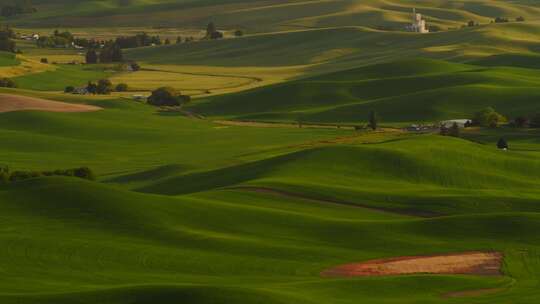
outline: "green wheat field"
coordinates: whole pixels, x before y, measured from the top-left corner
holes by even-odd
[[[529,0],[4,0],[0,4],[0,304],[260,304],[540,303],[540,2]],[[380,275],[324,276],[323,272],[336,266],[391,258],[446,255],[471,252],[497,252],[503,255],[497,274],[419,272]],[[144,32],[161,42],[120,49],[122,58],[106,60],[104,53],[118,44],[118,37],[130,37]],[[424,34],[410,31],[413,8],[424,17],[430,32]],[[180,104],[152,104],[152,97],[164,86]],[[439,122],[472,119],[468,126],[445,135]],[[500,114],[494,123],[478,124],[475,118],[487,107]],[[88,53],[95,50],[100,56],[96,63],[89,62]],[[89,82],[105,92],[93,94]],[[95,44],[81,47],[82,40]]]

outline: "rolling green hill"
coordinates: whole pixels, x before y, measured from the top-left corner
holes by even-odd
[[[495,17],[515,18],[521,16],[535,20],[540,9],[537,3],[529,1],[477,0],[464,2],[452,0],[446,0],[433,2],[369,0],[360,2],[352,0],[303,1],[299,0],[278,1],[274,0],[269,1],[223,0],[216,1],[200,0],[127,0],[121,1],[111,0],[47,1],[33,0],[33,4],[38,10],[36,14],[18,16],[8,21],[26,27],[33,26],[48,27],[61,26],[89,27],[126,26],[170,26],[181,27],[204,26],[211,19],[227,29],[238,28],[248,29],[252,32],[299,29],[304,28],[341,26],[363,26],[396,30],[402,30],[404,25],[408,21],[413,7],[420,9],[430,23],[445,29],[451,27],[459,27],[472,19],[482,23],[487,23]],[[11,0],[4,0],[0,3],[11,3]]]
[[[0,181],[0,304],[345,304],[368,303],[379,304],[540,303],[540,129],[503,126],[494,129],[470,128],[461,131],[461,139],[394,128],[414,123],[429,124],[442,120],[466,118],[488,106],[511,118],[540,112],[540,4],[530,0],[113,0],[31,0],[38,12],[0,19],[0,23],[13,25],[17,31],[51,33],[55,28],[77,30],[77,35],[105,38],[148,30],[171,39],[175,34],[196,35],[212,20],[227,38],[124,50],[124,57],[142,65],[139,72],[122,72],[114,65],[67,65],[84,57],[82,50],[37,48],[33,42],[17,40],[21,55],[0,53],[0,77],[12,77],[19,89],[0,88],[0,166],[16,170],[53,170],[88,166],[98,176],[94,182],[76,178],[39,176],[16,182]],[[324,277],[321,273],[334,266],[376,259],[466,252],[495,250],[504,256],[500,275],[436,275],[424,274],[346,278]],[[99,112],[65,113],[32,111],[1,112],[10,99],[7,93],[102,107]],[[183,108],[157,108],[125,97],[169,85],[195,98]],[[133,92],[103,96],[83,96],[59,93],[68,85],[79,86],[108,76],[115,83],[127,82]],[[423,35],[404,32],[414,7],[440,32]],[[351,127],[364,125],[370,111],[377,111],[382,128],[375,131]],[[500,138],[508,140],[509,150],[495,148]],[[490,24],[495,17],[510,18],[510,23]],[[246,36],[231,38],[235,29],[242,29]],[[481,25],[462,28],[471,19]],[[48,58],[50,64],[40,64],[40,58]],[[0,7],[14,2],[0,0]],[[522,15],[526,22],[514,21]]]
[[[289,120],[309,122],[354,123],[366,122],[369,111],[376,110],[386,123],[434,122],[446,119],[466,118],[471,117],[473,113],[488,106],[492,106],[505,115],[512,117],[540,111],[539,105],[537,101],[540,97],[540,74],[537,70],[499,67],[492,68],[421,59],[400,61],[365,67],[286,83],[239,93],[209,98],[193,104],[190,109],[198,113],[211,116],[248,120]]]
[[[99,303],[122,304],[145,303],[226,303],[356,303],[363,300],[373,303],[455,303],[472,300],[445,298],[447,292],[493,288],[498,288],[495,294],[474,298],[475,303],[535,302],[537,277],[539,176],[538,145],[526,139],[526,150],[497,151],[493,144],[496,134],[476,138],[489,146],[446,137],[379,133],[357,133],[347,129],[271,128],[228,126],[157,111],[151,107],[130,101],[10,90],[2,90],[101,106],[103,111],[84,113],[13,112],[0,114],[1,158],[13,169],[52,169],[88,165],[98,173],[99,182],[57,177],[39,178],[0,186],[0,241],[5,249],[0,256],[0,269],[11,275],[0,283],[0,303]],[[505,253],[504,276],[496,277],[422,275],[374,278],[338,279],[320,277],[320,272],[335,265],[384,257],[466,251],[495,250]],[[441,69],[463,74],[472,66],[426,61],[419,73],[426,77],[440,74]],[[336,82],[354,77],[353,71],[326,76]],[[370,66],[362,69],[366,81],[380,74]],[[399,78],[412,64],[404,62],[394,75]]]
[[[4,52],[0,52],[0,67],[9,66],[13,66],[19,64],[19,62],[14,54]]]

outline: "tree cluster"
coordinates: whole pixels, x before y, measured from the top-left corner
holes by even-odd
[[[94,49],[89,49],[86,54],[85,59],[87,64],[105,63],[122,62],[123,60],[123,54],[122,50],[118,44],[114,43],[108,43],[98,52]]]
[[[11,182],[15,182],[43,176],[62,176],[75,177],[90,180],[95,180],[95,176],[92,170],[87,167],[83,167],[70,169],[66,169],[50,171],[10,171],[9,167],[0,167],[0,182],[6,183]]]
[[[123,62],[123,54],[121,48],[118,44],[114,43],[107,43],[101,50],[99,56],[99,61],[102,63]]]
[[[32,6],[30,0],[23,0],[25,1],[20,1],[17,3],[13,5],[4,5],[0,10],[0,15],[3,17],[12,17],[18,15],[25,14],[29,14],[37,12],[36,8]]]
[[[488,107],[474,114],[472,121],[474,125],[486,127],[495,128],[502,123],[507,122],[507,118],[502,115],[498,113],[492,108]]]
[[[154,106],[181,106],[185,104],[190,102],[191,100],[190,96],[184,95],[177,91],[173,88],[169,87],[162,87],[153,91],[151,95],[147,100],[147,103]]]
[[[134,36],[125,36],[116,38],[115,42],[121,49],[142,47],[154,45],[161,45],[163,44],[159,35],[155,36],[151,36],[144,32],[138,34]]]
[[[73,43],[75,39],[73,35],[68,31],[61,32],[57,30],[55,30],[51,36],[41,36],[36,42],[38,47],[43,47],[41,48],[50,47],[68,47]]]
[[[92,82],[88,82],[86,89],[87,89],[87,92],[91,94],[106,95],[110,94],[114,89],[113,85],[111,81],[107,79],[101,79],[96,83]]]
[[[526,127],[535,128],[540,128],[540,112],[529,117],[525,116],[519,116],[514,119],[511,124],[511,126],[518,128],[528,128]]]
[[[16,88],[17,86],[15,82],[11,79],[7,78],[0,78],[0,87],[11,88]]]

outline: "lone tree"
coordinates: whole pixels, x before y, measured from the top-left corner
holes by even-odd
[[[378,127],[378,116],[376,112],[375,111],[371,111],[369,114],[369,126],[372,130],[376,130]]]
[[[186,95],[182,95],[181,93],[170,87],[162,87],[153,91],[150,97],[148,97],[147,102],[148,104],[156,106],[181,106],[186,103],[190,102],[191,98]]]
[[[497,148],[504,150],[507,150],[508,149],[508,145],[507,141],[503,138],[500,138],[498,142],[497,143]]]
[[[206,32],[206,36],[207,38],[211,38],[213,33],[214,34],[217,30],[215,24],[212,22],[210,22],[207,26]]]
[[[121,83],[115,86],[117,87],[115,88],[117,92],[124,92],[128,91],[128,85],[124,83]]]

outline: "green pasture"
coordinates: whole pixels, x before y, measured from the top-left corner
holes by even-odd
[[[212,97],[197,101],[189,106],[191,111],[212,117],[247,120],[320,122],[331,123],[366,123],[369,111],[377,111],[383,123],[402,125],[408,123],[436,123],[441,120],[471,118],[474,113],[486,107],[490,106],[510,118],[540,111],[537,100],[540,100],[540,75],[539,70],[507,67],[485,67],[440,61],[421,59],[412,59],[358,68],[251,90],[239,93]]]
[[[175,303],[180,299],[186,303],[356,303],[363,300],[372,303],[475,303],[535,303],[538,265],[538,210],[540,161],[530,151],[498,151],[488,138],[475,142],[432,135],[383,136],[377,141],[362,145],[364,133],[335,129],[234,127],[157,112],[154,108],[131,101],[55,94],[31,93],[35,96],[103,106],[104,110],[90,113],[63,113],[17,112],[0,114],[1,158],[14,169],[51,169],[88,165],[98,173],[100,182],[91,182],[70,178],[39,178],[0,187],[1,223],[0,238],[6,249],[0,257],[0,269],[11,275],[0,282],[2,303],[156,303]],[[347,279],[321,278],[319,272],[334,265],[383,257],[468,251],[473,250],[496,250],[505,253],[504,275],[499,277],[417,275],[413,276]],[[480,297],[450,298],[443,296],[449,292],[493,288],[497,291]],[[274,193],[251,191],[262,187],[279,191]],[[489,137],[507,134],[501,128],[498,134],[482,133]],[[279,190],[294,194],[284,197]]]
[[[12,66],[17,65],[20,63],[16,58],[17,57],[13,54],[4,52],[0,52],[0,67],[8,66]]]
[[[200,37],[211,20],[229,37],[236,28],[246,31],[244,37],[124,50],[125,59],[139,62],[143,70],[134,73],[120,72],[117,66],[68,64],[83,59],[83,52],[72,49],[41,49],[31,42],[17,41],[22,55],[0,53],[0,76],[14,78],[18,89],[0,88],[0,92],[102,107],[101,111],[82,113],[24,111],[0,113],[0,166],[16,170],[42,171],[87,166],[97,174],[96,182],[66,177],[42,177],[0,184],[0,304],[293,304],[408,304],[496,304],[540,302],[540,130],[529,128],[467,128],[459,138],[396,129],[411,124],[437,124],[440,120],[470,118],[475,112],[489,106],[511,119],[540,112],[539,27],[540,5],[530,0],[419,1],[415,0],[292,0],[288,1],[206,0],[32,0],[38,13],[0,19],[18,31],[46,33],[68,29],[85,37],[111,37],[144,29],[167,37],[185,33]],[[334,278],[320,276],[323,271],[337,265],[391,257],[456,253],[471,251],[497,251],[505,255],[500,276],[424,274],[380,277]],[[129,84],[131,91],[148,91],[167,84],[195,98],[181,110],[160,109],[118,95],[82,96],[61,93],[66,86],[79,86],[104,78]],[[423,35],[405,32],[413,6],[442,31]],[[370,111],[377,111],[382,130],[353,129],[365,125]],[[508,141],[509,151],[498,150],[495,143],[502,137]],[[510,24],[490,24],[494,17],[511,18]],[[460,28],[470,20],[480,22],[478,27]],[[517,16],[524,16],[527,22],[513,22]],[[0,0],[0,6],[13,2]]]

